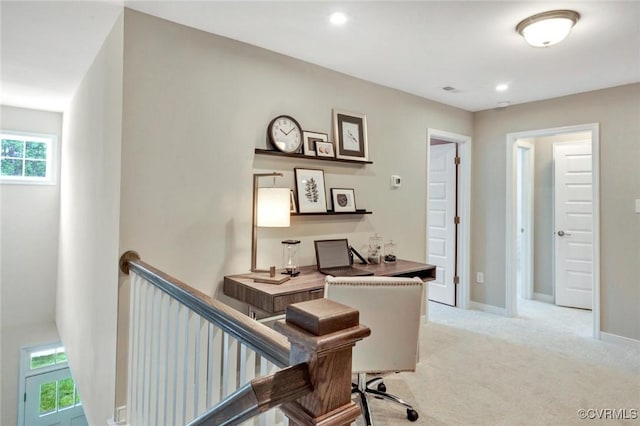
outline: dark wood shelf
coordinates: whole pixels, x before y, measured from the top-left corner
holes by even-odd
[[[336,212],[332,210],[328,210],[327,212],[302,213],[291,213],[291,216],[316,216],[321,215],[325,216],[332,215],[355,215],[372,214],[372,212],[371,211],[361,210],[357,210],[354,212]]]
[[[312,156],[308,156],[303,154],[297,153],[285,153],[276,150],[255,148],[255,154],[277,156],[282,157],[295,158],[309,160],[316,160],[321,161],[336,162],[358,164],[373,164],[373,161],[366,161],[343,159],[326,157]]]

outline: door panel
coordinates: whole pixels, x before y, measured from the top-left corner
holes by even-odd
[[[453,281],[455,273],[456,249],[456,231],[454,221],[456,210],[456,168],[455,164],[456,148],[456,143],[430,145],[429,195],[428,220],[429,225],[428,234],[429,247],[428,262],[436,266],[436,279],[429,282],[429,299],[435,301],[455,306],[455,285]]]
[[[582,142],[554,144],[554,170],[555,272],[555,298],[558,305],[588,309],[592,309],[593,275],[593,232],[591,146],[590,141],[580,141]]]
[[[69,368],[61,369],[27,377],[25,389],[26,394],[25,409],[25,426],[88,426]]]

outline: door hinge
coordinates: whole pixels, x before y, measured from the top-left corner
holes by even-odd
[[[453,280],[454,284],[459,284],[459,280],[460,282],[459,276],[454,276]]]
[[[456,156],[454,160],[454,164],[456,165],[460,165],[461,159],[459,156]]]
[[[460,224],[460,218],[459,216],[455,216],[454,219],[454,224]]]

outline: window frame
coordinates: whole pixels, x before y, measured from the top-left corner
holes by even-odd
[[[0,174],[0,184],[15,184],[38,185],[57,185],[57,170],[58,160],[57,156],[58,144],[58,136],[53,134],[18,131],[14,130],[0,129],[0,140],[7,139],[11,139],[26,142],[43,142],[47,144],[46,167],[47,173],[45,177],[15,176],[5,176]]]

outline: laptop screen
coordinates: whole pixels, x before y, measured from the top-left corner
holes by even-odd
[[[316,254],[317,265],[318,269],[350,266],[351,263],[349,253],[348,239],[335,239],[333,240],[318,240],[314,241]]]

